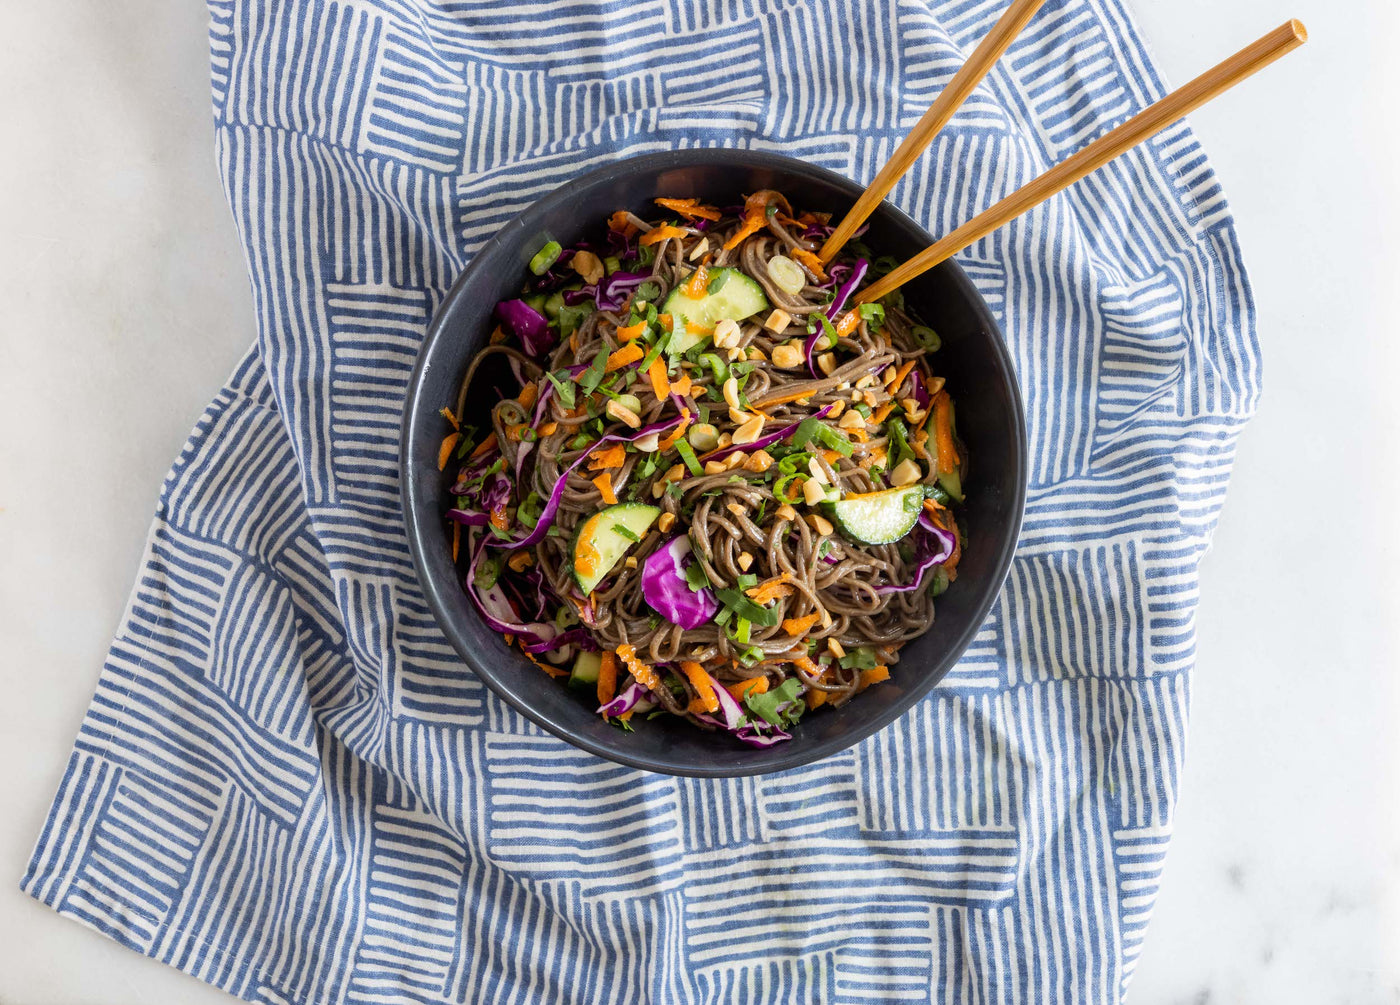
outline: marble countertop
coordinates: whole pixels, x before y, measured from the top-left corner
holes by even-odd
[[[1167,874],[1129,1001],[1292,1005],[1400,1001],[1400,532],[1392,512],[1400,492],[1400,412],[1391,383],[1400,361],[1394,329],[1400,313],[1400,138],[1390,98],[1400,93],[1400,64],[1389,51],[1400,24],[1394,0],[1296,0],[1284,10],[1273,0],[1135,0],[1140,21],[1169,79],[1181,82],[1290,14],[1306,20],[1313,39],[1288,72],[1264,75],[1193,119],[1232,199],[1256,289],[1266,362],[1265,403],[1241,443],[1227,509],[1204,567],[1189,757]],[[0,285],[0,633],[5,645],[0,740],[4,763],[0,867],[0,1002],[26,1005],[230,1002],[228,997],[48,912],[15,888],[126,598],[160,481],[199,413],[254,335],[248,284],[213,162],[203,4],[71,2],[0,7],[0,28],[11,43],[0,65],[0,115],[7,142],[0,164]]]

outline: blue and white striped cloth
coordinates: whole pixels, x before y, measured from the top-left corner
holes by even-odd
[[[436,629],[413,575],[397,504],[398,415],[424,324],[474,250],[512,215],[571,175],[624,155],[687,145],[727,144],[784,151],[867,180],[1000,13],[1005,0],[532,0],[209,0],[216,154],[254,287],[259,339],[200,420],[166,481],[136,586],[22,886],[34,897],[136,950],[257,1003],[1115,1002],[1122,997],[1143,941],[1170,833],[1184,748],[1199,560],[1216,523],[1238,435],[1259,394],[1251,299],[1227,205],[1196,139],[1181,125],[959,256],[999,315],[1029,404],[1032,487],[1021,550],[992,616],[951,678],[897,724],[843,755],[778,777],[712,781],[645,775],[585,755],[532,727],[465,671]],[[945,232],[1164,93],[1120,0],[1051,0],[892,197],[935,232]]]

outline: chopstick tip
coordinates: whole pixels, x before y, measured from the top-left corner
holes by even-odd
[[[1308,41],[1308,32],[1306,27],[1301,20],[1295,18],[1290,20],[1290,26],[1295,36],[1300,42],[1304,43]]]

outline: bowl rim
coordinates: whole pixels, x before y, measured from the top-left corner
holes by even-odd
[[[401,416],[399,454],[400,503],[414,571],[434,619],[463,663],[500,698],[534,724],[573,746],[623,766],[674,776],[717,778],[764,775],[803,766],[848,749],[895,722],[937,686],[962,657],[981,629],[1009,574],[1023,524],[1028,485],[1028,441],[1025,408],[1010,351],[989,306],[963,269],[951,258],[939,266],[964,293],[986,334],[1012,414],[1015,469],[1012,473],[1014,523],[998,548],[984,595],[964,629],[949,644],[939,667],[873,718],[841,734],[789,749],[787,744],[763,749],[772,756],[756,763],[734,766],[668,762],[665,758],[614,748],[573,732],[569,725],[551,718],[515,695],[485,660],[477,660],[454,624],[462,591],[455,581],[449,598],[444,584],[431,578],[425,565],[426,529],[419,517],[425,501],[414,476],[410,447],[419,437],[429,414],[419,405],[429,358],[446,332],[462,287],[469,281],[477,264],[530,229],[529,219],[567,203],[575,191],[617,177],[652,174],[688,167],[737,165],[807,176],[847,192],[854,201],[863,186],[825,167],[767,151],[720,147],[671,150],[622,157],[570,179],[526,207],[481,245],[444,295],[426,329],[409,380]],[[932,244],[934,239],[922,225],[885,199],[874,212],[912,227]],[[437,511],[438,499],[433,498],[430,509]]]

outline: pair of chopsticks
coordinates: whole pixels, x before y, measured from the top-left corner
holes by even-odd
[[[936,242],[854,296],[855,304],[877,301],[912,278],[932,268],[1146,140],[1307,41],[1307,29],[1296,18],[1275,29],[1117,127]],[[822,263],[829,262],[861,226],[990,70],[1046,0],[1014,0],[863,193],[817,254]]]

